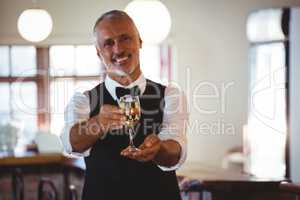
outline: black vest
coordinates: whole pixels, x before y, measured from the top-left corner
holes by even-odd
[[[99,139],[92,148],[89,156],[85,158],[86,168],[85,181],[82,199],[87,200],[97,199],[98,200],[159,200],[181,200],[175,171],[162,171],[154,162],[140,162],[126,158],[120,155],[121,151],[129,145],[129,138],[123,129],[117,131],[112,131],[106,135],[104,139]],[[147,80],[146,88],[144,94],[140,96],[140,100],[142,111],[140,123],[136,126],[136,136],[133,141],[137,147],[143,142],[146,136],[152,133],[158,134],[160,130],[160,126],[163,120],[164,98],[165,87],[157,83]],[[112,97],[107,90],[104,83],[102,83],[89,91],[91,113],[90,111],[90,117],[97,115],[102,104],[119,105]]]

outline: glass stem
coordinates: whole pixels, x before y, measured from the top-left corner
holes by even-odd
[[[129,134],[130,144],[129,142],[130,147],[135,148],[135,146],[133,142],[133,131],[131,127],[129,129]]]

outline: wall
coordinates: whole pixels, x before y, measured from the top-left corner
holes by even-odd
[[[198,130],[189,133],[189,161],[196,162],[200,162],[204,165],[212,166],[220,166],[222,158],[228,149],[242,144],[242,126],[246,123],[247,117],[248,64],[247,63],[248,44],[246,34],[246,27],[247,15],[254,10],[264,8],[294,5],[300,5],[300,1],[253,0],[207,1],[203,0],[193,1],[185,1],[185,4],[172,4],[171,1],[165,1],[171,10],[174,23],[171,38],[177,48],[178,74],[178,79],[182,86],[191,90],[189,94],[190,100],[191,122],[198,121]],[[217,95],[213,98],[203,98],[193,101],[192,96],[193,92],[204,80],[214,84],[218,89],[218,94],[211,86],[198,88],[197,94],[209,94],[210,97]],[[203,109],[213,110],[218,111],[214,114],[202,114],[196,110],[197,106]],[[225,91],[222,99],[222,87],[227,85],[229,87]],[[234,135],[231,134],[231,124],[234,128]],[[209,128],[212,128],[211,134],[207,134]],[[189,68],[189,72],[185,69]],[[222,112],[222,107],[225,108]]]
[[[191,130],[188,134],[189,142],[189,152],[188,161],[193,162],[201,162],[206,165],[219,166],[222,158],[228,149],[242,144],[242,125],[246,123],[248,78],[247,56],[248,46],[246,35],[246,22],[248,13],[254,9],[294,5],[300,5],[300,0],[210,0],[188,0],[184,1],[174,0],[162,0],[170,10],[173,21],[171,34],[168,41],[174,46],[175,50],[176,65],[175,78],[186,92],[190,101],[190,114]],[[107,0],[39,0],[37,5],[48,10],[54,18],[54,29],[49,38],[39,45],[67,43],[91,43],[91,29],[96,18],[104,11],[110,9],[123,9],[129,1],[116,0],[112,2]],[[1,4],[0,11],[0,44],[14,43],[19,44],[27,44],[24,40],[19,37],[16,26],[17,18],[21,11],[31,4],[32,0],[0,0]],[[193,92],[201,96],[195,99],[192,98]],[[214,112],[211,114],[204,113],[204,110]]]

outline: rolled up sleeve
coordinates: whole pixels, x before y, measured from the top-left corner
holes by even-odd
[[[81,121],[87,120],[89,117],[90,109],[89,102],[89,98],[85,94],[77,92],[73,96],[67,105],[65,109],[64,116],[64,127],[60,136],[64,149],[64,153],[68,156],[76,156],[74,157],[83,156],[88,156],[90,151],[90,149],[89,149],[82,153],[78,153],[73,151],[70,141],[70,131],[74,124],[75,124]]]

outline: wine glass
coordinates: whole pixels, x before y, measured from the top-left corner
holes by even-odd
[[[126,119],[125,121],[125,125],[128,129],[129,135],[129,145],[130,151],[139,151],[139,149],[135,147],[135,146],[133,142],[133,138],[135,134],[134,130],[134,126],[139,120],[141,115],[141,111],[139,98],[138,96],[126,95],[124,96],[122,96],[119,100],[119,105],[125,114]]]

